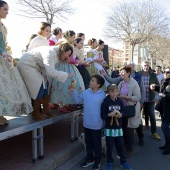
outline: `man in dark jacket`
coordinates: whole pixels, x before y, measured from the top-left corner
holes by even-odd
[[[153,84],[159,85],[159,83],[156,74],[152,72],[151,68],[150,70],[149,62],[147,61],[143,61],[142,64],[142,71],[140,73],[142,79],[144,84],[146,93],[145,100],[143,105],[145,113],[146,112],[150,118],[151,130],[152,136],[155,140],[159,140],[161,139],[157,133],[156,132],[156,122],[154,110],[155,103],[154,98],[155,100],[155,92],[150,89],[150,85]],[[147,116],[146,114],[145,116]],[[146,122],[146,119],[145,120]]]
[[[160,112],[162,120],[162,123],[161,127],[165,138],[165,145],[158,148],[161,150],[163,150],[162,154],[165,155],[166,155],[170,154],[170,67],[167,67],[164,72],[164,78],[165,78],[162,83],[160,87],[155,84],[153,84],[150,86],[152,90],[154,90],[162,93],[158,93],[160,94],[158,95],[162,97],[160,101]]]

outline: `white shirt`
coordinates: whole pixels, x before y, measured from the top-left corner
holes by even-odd
[[[26,51],[29,51],[36,47],[41,46],[48,46],[48,41],[44,36],[40,35],[38,35],[38,36],[32,39],[29,46],[28,45],[28,50]]]

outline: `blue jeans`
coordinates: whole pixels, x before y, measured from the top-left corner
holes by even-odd
[[[143,107],[144,105],[144,111],[146,111],[146,112],[150,118],[151,130],[152,134],[156,132],[156,122],[154,110],[155,102],[153,101],[151,102],[144,102]],[[145,116],[147,116],[146,114]]]
[[[167,122],[162,121],[162,125],[161,126],[165,139],[165,143],[166,149],[170,151],[170,123],[165,123]]]
[[[42,83],[39,91],[36,99],[42,99],[44,95],[45,96],[50,95],[48,93],[48,82],[46,86],[47,86],[46,90],[45,88],[44,90],[43,84],[44,83]]]

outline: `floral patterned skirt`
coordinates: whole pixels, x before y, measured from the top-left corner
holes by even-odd
[[[75,102],[72,94],[72,90],[70,90],[70,88],[72,80],[75,80],[76,82],[76,87],[75,87],[78,93],[79,94],[80,94],[85,90],[84,83],[82,77],[79,72],[77,68],[74,65],[62,62],[58,62],[56,65],[56,70],[65,71],[63,72],[72,73],[75,75],[71,78],[68,78],[65,83],[62,83],[54,79],[52,79],[50,91],[50,103],[61,104],[75,104]]]
[[[32,107],[31,100],[27,91],[26,87],[22,78],[17,67],[13,67],[11,63],[7,61],[1,56],[0,57],[0,116],[18,116],[22,114],[27,114],[31,112],[32,111]]]

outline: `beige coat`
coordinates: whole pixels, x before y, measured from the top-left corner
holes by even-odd
[[[44,46],[42,47],[38,47],[24,54],[19,61],[18,66],[19,69],[23,79],[25,83],[28,90],[29,94],[32,99],[36,99],[37,96],[39,91],[42,84],[43,82],[44,89],[47,81],[48,76],[49,77],[51,77],[59,81],[64,83],[68,77],[68,73],[61,71],[59,71],[55,70],[55,64],[58,62],[59,58],[58,60],[59,47],[55,46]]]
[[[140,105],[139,100],[140,102],[141,96],[140,89],[138,84],[136,80],[132,79],[130,79],[129,86],[128,96],[131,97],[132,97],[132,101],[128,101],[128,105],[135,105],[136,103],[136,112],[134,117],[130,118],[128,118],[128,127],[131,128],[138,128],[141,123]],[[119,91],[120,91],[122,86],[124,82],[125,81],[121,81],[118,86]]]

